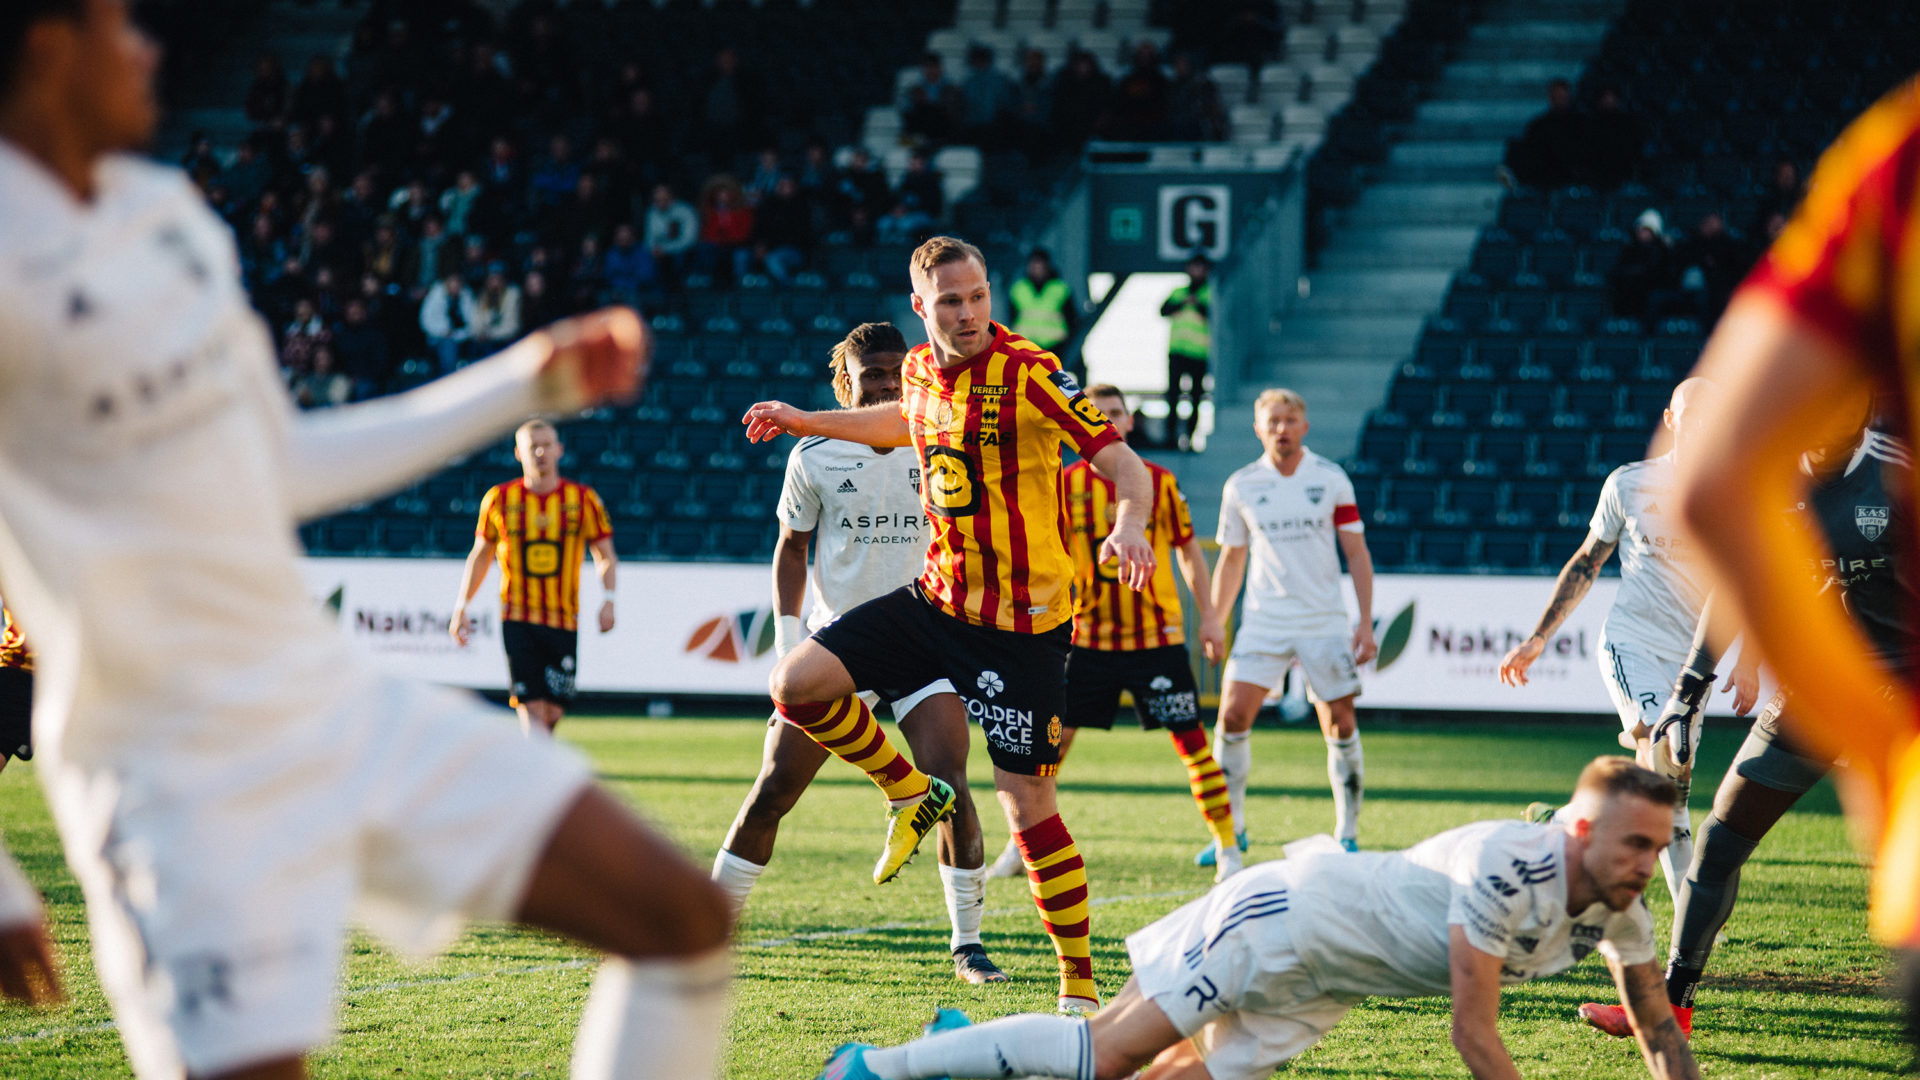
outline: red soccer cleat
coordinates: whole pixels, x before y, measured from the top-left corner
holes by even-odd
[[[1594,1003],[1585,1003],[1578,1007],[1577,1015],[1595,1028],[1611,1036],[1623,1038],[1632,1037],[1634,1033],[1631,1022],[1624,1008],[1617,1005]],[[1672,1007],[1676,1021],[1684,1036],[1691,1037],[1692,1007]]]

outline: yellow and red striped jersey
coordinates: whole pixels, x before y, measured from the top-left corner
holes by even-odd
[[[991,343],[976,355],[943,370],[926,344],[911,350],[904,364],[902,409],[922,468],[921,496],[933,526],[921,587],[927,598],[949,614],[975,625],[1038,634],[1066,623],[1072,616],[1073,561],[1066,548],[1066,520],[1059,487],[1062,442],[1087,459],[1120,438],[1114,428],[1084,395],[1053,354],[994,323]]]
[[[1062,475],[1069,526],[1069,548],[1076,564],[1073,645],[1103,651],[1131,651],[1185,643],[1182,606],[1174,576],[1173,549],[1188,543],[1194,535],[1189,508],[1172,473],[1159,465],[1146,463],[1152,479],[1153,502],[1146,535],[1156,557],[1156,569],[1145,590],[1132,590],[1119,580],[1115,564],[1098,562],[1099,549],[1113,527],[1119,501],[1114,483],[1097,474],[1084,459],[1067,467]]]
[[[1805,200],[1742,288],[1771,294],[1800,318],[1854,353],[1889,382],[1898,381],[1912,401],[1920,401],[1920,371],[1910,370],[1920,359],[1920,212],[1920,79],[1894,90],[1850,125],[1822,157],[1812,177]]]
[[[21,630],[8,609],[0,605],[0,668],[33,669],[32,653]]]
[[[580,574],[588,546],[613,534],[603,502],[591,488],[563,478],[553,492],[543,495],[529,491],[523,479],[491,487],[482,503],[476,534],[495,545],[496,559],[501,570],[501,618],[569,630],[577,629]]]

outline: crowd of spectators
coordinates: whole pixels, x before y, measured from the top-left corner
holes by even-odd
[[[912,145],[931,148],[952,142],[976,146],[989,153],[1013,149],[1039,162],[1075,152],[1090,138],[1124,141],[1217,141],[1227,137],[1227,114],[1220,94],[1194,50],[1177,51],[1170,67],[1151,41],[1137,43],[1125,71],[1116,79],[1106,73],[1092,54],[1075,48],[1055,70],[1049,70],[1045,54],[1034,48],[1021,53],[1016,76],[998,68],[992,48],[977,43],[967,50],[966,71],[955,78],[938,54],[927,53],[897,101],[904,135]]]
[[[1504,178],[1512,183],[1545,190],[1581,186],[1610,190],[1633,179],[1641,163],[1645,136],[1638,119],[1625,108],[1617,87],[1600,86],[1590,109],[1578,108],[1571,83],[1555,78],[1548,85],[1548,108],[1528,122],[1521,135],[1509,141],[1504,162]]]
[[[575,62],[554,23],[569,10],[525,3],[499,24],[483,8],[450,0],[420,5],[374,4],[343,63],[312,56],[292,79],[278,56],[261,55],[243,103],[253,134],[233,148],[196,136],[182,162],[237,233],[245,282],[277,335],[286,380],[303,404],[322,405],[368,397],[457,366],[556,316],[615,301],[657,310],[683,288],[759,275],[786,283],[806,268],[821,242],[913,241],[933,227],[946,211],[940,175],[920,153],[897,185],[865,151],[840,154],[819,140],[787,153],[771,142],[766,87],[732,46],[717,49],[704,82],[691,88],[626,62],[608,87],[570,76]]]
[[[1784,227],[1804,192],[1797,164],[1785,159],[1776,162],[1767,187],[1755,204],[1752,221],[1743,228],[1735,228],[1718,209],[1705,212],[1688,232],[1671,232],[1660,210],[1648,208],[1637,217],[1632,234],[1614,261],[1606,279],[1614,315],[1650,323],[1669,317],[1694,318],[1707,327],[1717,320],[1737,286]]]

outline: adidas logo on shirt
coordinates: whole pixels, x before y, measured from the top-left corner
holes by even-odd
[[[850,478],[844,480],[840,486],[835,490],[839,493],[858,493],[858,490]]]

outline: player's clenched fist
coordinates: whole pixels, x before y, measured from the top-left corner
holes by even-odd
[[[770,440],[782,434],[802,435],[801,425],[806,415],[805,411],[783,402],[775,401],[757,402],[748,409],[742,421],[747,426],[747,436],[750,441],[756,443]]]
[[[614,307],[558,321],[539,333],[549,345],[549,353],[539,369],[545,395],[556,411],[567,411],[607,401],[625,402],[634,399],[645,384],[651,350],[651,336],[643,320],[632,308]]]

